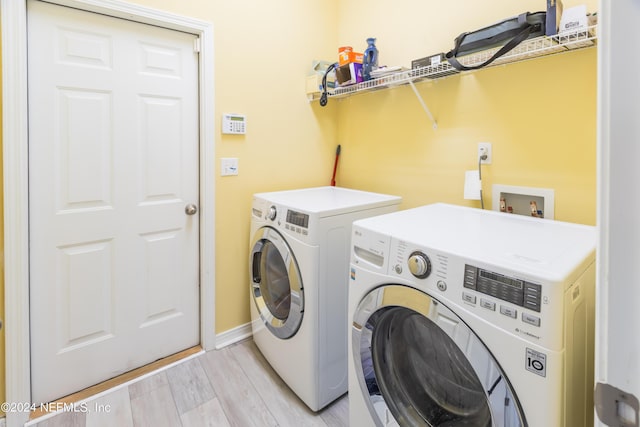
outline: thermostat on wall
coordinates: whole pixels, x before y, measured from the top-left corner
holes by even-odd
[[[224,113],[222,120],[222,134],[246,134],[246,117],[245,115],[230,113]]]

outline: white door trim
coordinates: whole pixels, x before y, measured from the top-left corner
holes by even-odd
[[[2,109],[4,201],[4,229],[5,313],[6,402],[30,402],[29,287],[28,182],[28,129],[26,0],[0,0],[0,19],[2,43]],[[116,0],[47,0],[48,2],[198,35],[200,39],[199,86],[200,158],[200,264],[201,344],[206,351],[215,348],[215,252],[214,121],[214,96],[213,27],[211,23],[184,17]],[[7,427],[23,425],[28,419],[29,413],[7,413]]]

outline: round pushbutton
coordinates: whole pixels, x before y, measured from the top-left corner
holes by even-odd
[[[446,291],[447,287],[447,283],[442,280],[438,280],[437,284],[436,284],[438,289],[443,292]]]

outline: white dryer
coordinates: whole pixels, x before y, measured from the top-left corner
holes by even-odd
[[[273,368],[288,385],[312,410],[317,411],[347,391],[347,313],[349,258],[349,247],[352,221],[395,211],[401,201],[400,197],[334,187],[319,187],[299,190],[255,194],[252,206],[251,236],[249,264],[252,330],[255,343]]]
[[[353,226],[349,294],[350,343],[349,349],[350,426],[483,426],[580,427],[593,425],[594,271],[596,233],[593,227],[443,204],[435,204],[354,222]]]

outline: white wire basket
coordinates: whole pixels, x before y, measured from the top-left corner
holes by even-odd
[[[597,40],[597,25],[548,37],[544,36],[526,40],[515,48],[491,63],[488,67],[506,64],[558,53],[594,46]],[[361,92],[382,89],[425,79],[437,79],[460,73],[446,62],[440,64],[395,72],[364,82],[336,88],[328,91],[328,97],[339,98],[352,95]],[[501,47],[497,47],[458,58],[459,62],[466,66],[472,66],[480,64],[489,59]],[[318,99],[315,93],[311,98]]]

